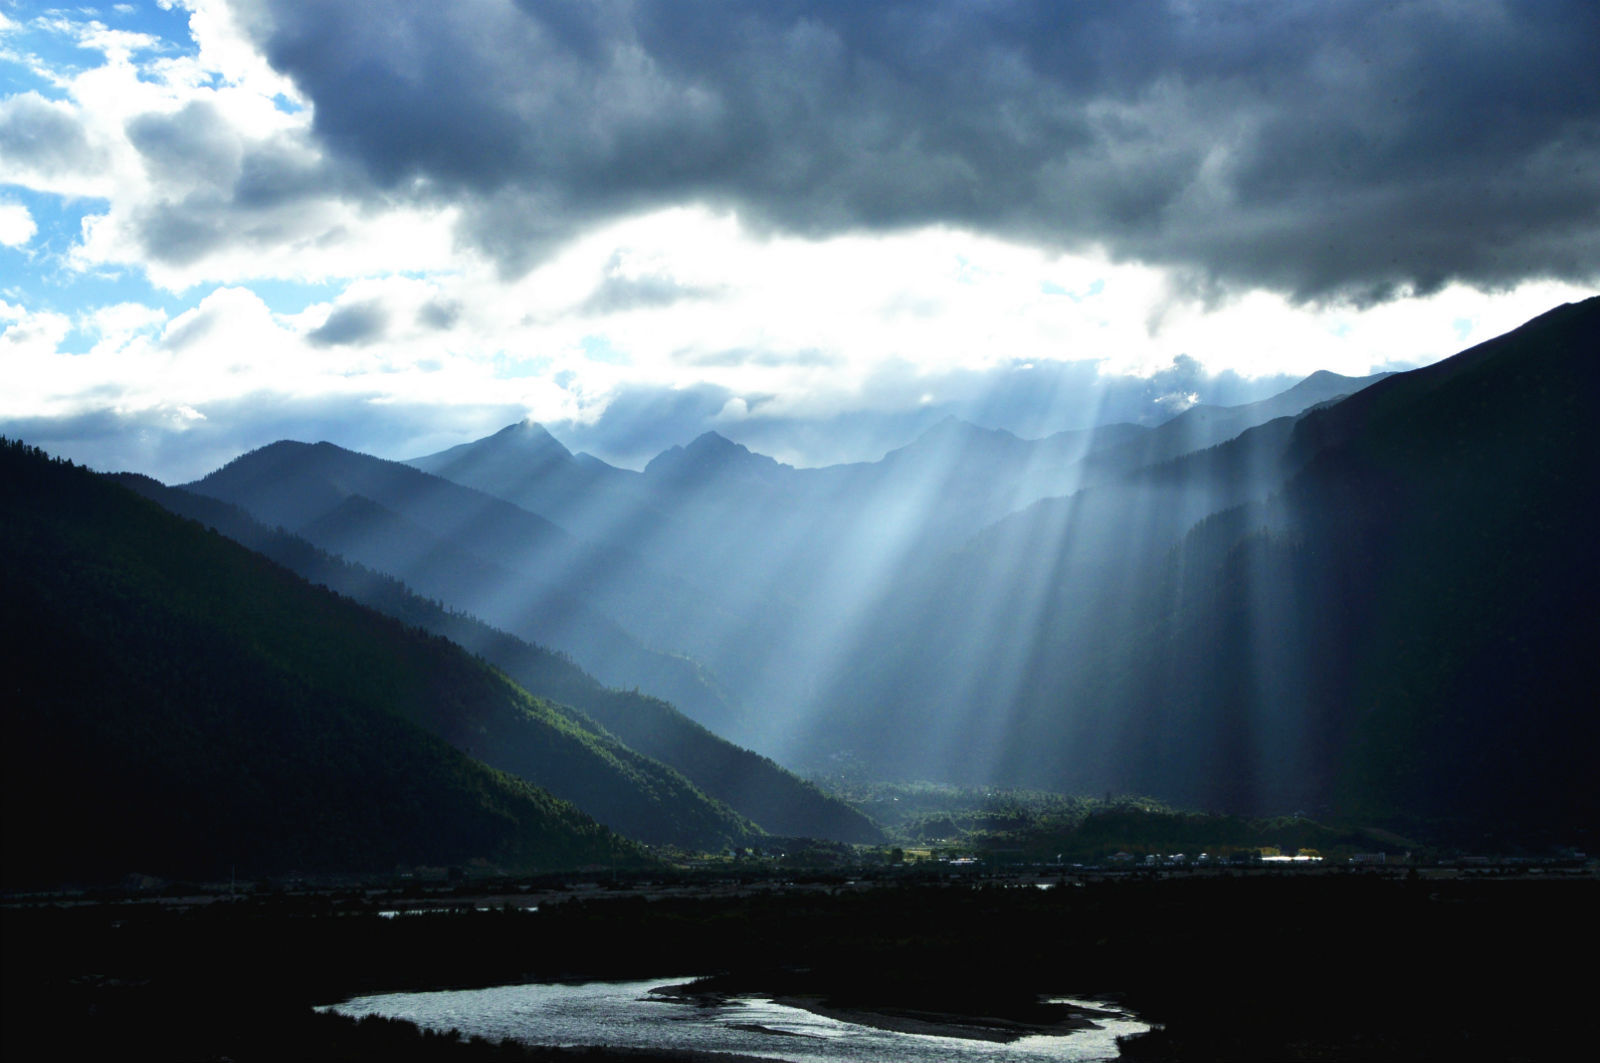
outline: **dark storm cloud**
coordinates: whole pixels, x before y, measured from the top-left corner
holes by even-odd
[[[321,326],[306,333],[306,340],[314,346],[322,347],[367,344],[382,338],[388,323],[388,313],[377,303],[365,302],[336,307]]]
[[[366,188],[345,166],[321,162],[291,137],[285,135],[247,144],[209,102],[194,102],[170,115],[139,115],[125,128],[159,194],[132,212],[132,230],[146,257],[167,265],[185,266],[217,251],[236,248],[265,248],[304,238],[308,208],[335,195],[360,195]]]
[[[144,158],[147,169],[153,178],[163,181],[201,182],[218,185],[231,184],[237,177],[241,159],[239,138],[224,117],[208,102],[196,101],[171,114],[144,114],[130,121],[125,127],[129,140]]]
[[[751,223],[810,235],[949,222],[1062,248],[1102,245],[1113,255],[1169,265],[1201,292],[1260,284],[1304,298],[1378,299],[1459,279],[1489,288],[1540,275],[1587,281],[1600,271],[1600,80],[1593,54],[1600,37],[1600,6],[1589,2],[1325,4],[845,2],[807,1],[420,4],[258,2],[250,21],[270,60],[314,99],[317,135],[337,154],[361,165],[377,186],[457,198],[468,208],[461,233],[517,272],[588,225],[629,211],[692,200],[736,209]]]

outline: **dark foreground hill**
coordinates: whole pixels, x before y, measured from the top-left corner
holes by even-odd
[[[561,799],[463,755],[452,741],[574,797],[636,833],[687,844],[743,838],[756,829],[670,770],[586,729],[453,644],[363,609],[105,479],[18,444],[0,446],[0,536],[6,562],[0,577],[0,639],[9,710],[6,750],[5,873],[8,883],[116,876],[132,871],[188,876],[287,871],[388,869],[398,864],[483,862],[525,868],[639,861],[643,854]]]
[[[450,639],[489,661],[527,690],[556,704],[581,710],[571,717],[579,726],[600,727],[633,750],[675,768],[701,790],[773,834],[862,843],[882,842],[882,832],[861,812],[761,756],[722,739],[657,698],[634,691],[605,688],[568,658],[416,595],[398,580],[329,554],[283,529],[269,529],[234,505],[126,473],[117,479],[176,513],[198,521],[267,556],[314,583],[326,586],[382,613]]]
[[[1549,312],[1514,331],[1424,369],[1396,376],[1298,423],[1288,456],[1300,471],[1273,497],[1221,516],[1190,534],[1175,560],[1186,572],[1167,583],[1175,591],[1163,630],[1189,699],[1180,698],[1170,675],[1163,687],[1173,711],[1208,705],[1196,718],[1220,737],[1219,752],[1257,747],[1253,771],[1234,771],[1230,804],[1257,803],[1268,793],[1300,794],[1350,815],[1436,823],[1457,833],[1581,840],[1600,815],[1600,791],[1591,774],[1600,752],[1600,655],[1600,559],[1593,550],[1600,521],[1600,440],[1595,436],[1592,400],[1600,391],[1600,297]],[[1248,668],[1249,683],[1221,674],[1221,661]]]

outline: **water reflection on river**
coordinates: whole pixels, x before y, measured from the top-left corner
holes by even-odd
[[[508,1038],[531,1044],[569,1046],[592,1045],[734,1053],[802,1063],[848,1060],[857,1063],[952,1063],[981,1060],[996,1063],[1116,1059],[1116,1036],[1146,1031],[1147,1025],[1130,1018],[1096,1018],[1098,1028],[1074,1031],[1064,1036],[1029,1036],[1007,1044],[887,1031],[836,1020],[754,996],[702,1004],[655,996],[650,991],[691,981],[686,977],[621,983],[540,984],[360,997],[329,1009],[355,1018],[373,1014],[408,1020],[435,1031],[453,1029],[494,1040]]]

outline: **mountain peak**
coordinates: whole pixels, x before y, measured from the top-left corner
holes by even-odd
[[[407,463],[424,471],[449,477],[458,476],[475,467],[507,465],[522,474],[532,471],[543,473],[574,464],[575,459],[572,453],[537,421],[528,418],[507,426],[486,437],[419,458],[410,459]]]
[[[946,454],[957,450],[964,451],[974,448],[984,448],[986,453],[999,448],[1009,448],[1022,445],[1022,441],[1008,430],[986,428],[947,414],[908,443],[886,455],[886,459],[914,455],[924,455],[932,453]]]
[[[513,445],[525,450],[560,452],[571,457],[571,452],[540,423],[530,417],[507,426],[488,438],[502,445]]]
[[[1012,437],[1014,433],[1001,429],[990,429],[956,417],[952,414],[947,414],[923,433],[920,438],[957,437],[980,437],[997,438]]]
[[[684,449],[686,454],[722,454],[731,455],[752,453],[746,447],[730,440],[713,430],[706,432],[692,440]]]
[[[697,437],[685,446],[674,446],[658,455],[646,465],[645,474],[676,476],[700,476],[737,470],[763,475],[770,473],[782,467],[775,459],[751,451],[748,447],[730,440],[716,431],[708,431]]]

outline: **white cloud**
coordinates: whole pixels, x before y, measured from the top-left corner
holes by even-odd
[[[379,198],[328,163],[311,138],[311,113],[288,80],[272,71],[241,35],[230,6],[198,0],[188,6],[196,51],[179,55],[152,38],[61,17],[35,21],[34,26],[103,56],[99,65],[55,75],[65,99],[50,99],[30,90],[0,100],[0,181],[63,197],[105,199],[104,211],[89,215],[66,261],[81,272],[108,267],[136,267],[155,285],[178,292],[202,285],[276,278],[312,281],[405,270],[449,269],[454,265],[456,207]]]
[[[0,202],[0,245],[22,247],[32,240],[37,230],[34,220],[26,207],[19,204]]]

